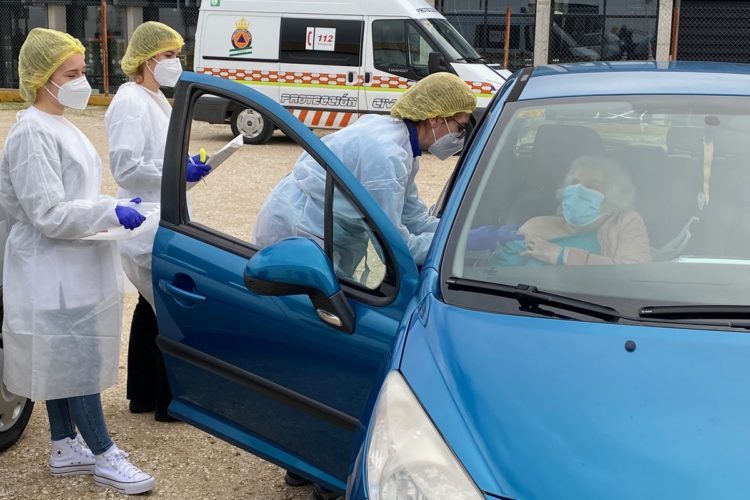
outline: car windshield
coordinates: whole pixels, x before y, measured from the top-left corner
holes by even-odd
[[[453,26],[444,19],[421,19],[421,23],[423,27],[433,38],[452,60],[465,60],[465,62],[477,62],[481,60],[481,57],[469,43],[463,38]]]
[[[621,304],[746,304],[750,286],[750,101],[747,97],[667,96],[659,95],[553,99],[508,103],[486,146],[452,230],[443,270],[446,275],[496,284],[512,285],[523,284],[558,293],[584,295],[598,302],[621,308]]]

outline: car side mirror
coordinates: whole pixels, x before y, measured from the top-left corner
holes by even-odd
[[[428,56],[428,70],[429,74],[445,71],[450,71],[444,59],[442,54],[438,52],[431,52]]]
[[[346,333],[354,333],[354,312],[340,287],[332,265],[322,249],[310,239],[299,237],[291,237],[277,242],[257,252],[247,263],[244,274],[245,285],[251,291],[260,295],[272,296],[295,295],[308,295],[320,319],[329,325]]]

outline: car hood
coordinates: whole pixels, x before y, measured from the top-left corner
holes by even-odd
[[[750,390],[745,386],[750,380],[750,336],[745,333],[593,323],[496,314],[449,306],[429,295],[424,298],[409,331],[400,369],[436,426],[482,491],[513,499],[622,498],[744,498],[750,489]]]

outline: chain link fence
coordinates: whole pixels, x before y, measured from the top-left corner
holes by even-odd
[[[507,69],[513,71],[533,64],[535,15],[531,14],[511,14],[506,17],[506,12],[464,13],[455,13],[445,12],[445,16],[449,21],[476,50],[484,58],[489,62],[504,65],[507,58]],[[506,38],[506,29],[508,17],[510,22],[510,29]]]
[[[627,60],[654,60],[655,54],[658,0],[627,1],[609,0],[600,0],[587,4],[565,0],[553,0],[553,11],[550,28],[549,47],[549,63],[556,63]]]
[[[126,51],[129,35],[140,23],[148,21],[160,21],[172,27],[184,36],[185,42],[180,58],[185,69],[192,70],[198,15],[200,0],[167,0],[163,1],[143,0],[109,0],[103,3],[99,0],[77,0],[63,4],[56,2],[44,2],[36,0],[0,0],[0,88],[18,88],[18,53],[27,33],[35,27],[52,27],[66,31],[80,40],[86,49],[87,76],[94,92],[113,94],[120,85],[129,79],[120,69],[120,62]],[[54,25],[50,26],[50,19],[54,19]]]
[[[750,63],[750,3],[737,1],[682,0],[679,13],[679,25],[677,31],[676,55],[678,60],[735,62],[736,63]]]

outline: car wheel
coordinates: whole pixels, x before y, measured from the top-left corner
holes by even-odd
[[[247,108],[243,109],[234,109],[230,122],[232,132],[234,136],[243,135],[245,144],[264,144],[270,139],[274,131],[274,125],[261,114],[252,109]]]
[[[25,428],[29,420],[35,403],[27,398],[16,395],[8,391],[4,383],[3,378],[4,351],[2,344],[2,339],[0,336],[0,452],[4,451],[14,444],[19,439]],[[2,321],[2,307],[0,304],[0,324]]]
[[[0,349],[0,452],[4,451],[15,443],[21,436],[30,418],[33,409],[34,403],[27,398],[19,396],[9,392],[2,381],[3,349]]]

